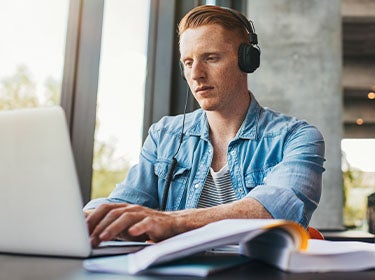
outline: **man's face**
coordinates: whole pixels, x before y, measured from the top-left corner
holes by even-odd
[[[216,24],[212,24],[188,29],[180,36],[180,45],[181,61],[184,66],[184,73],[187,81],[194,96],[203,110],[210,111],[218,111],[233,110],[230,105],[234,103],[233,100],[243,93],[244,85],[247,90],[246,79],[246,73],[241,72],[238,66],[238,48],[240,44],[240,39],[233,33]]]

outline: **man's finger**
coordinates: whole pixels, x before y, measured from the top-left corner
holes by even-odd
[[[87,216],[86,221],[88,225],[89,233],[91,234],[97,226],[107,214],[107,213],[116,208],[122,207],[126,207],[128,205],[126,204],[103,204],[101,205]]]
[[[99,235],[100,240],[110,240],[120,235],[130,236],[132,236],[128,234],[128,229],[132,226],[145,218],[144,214],[142,213],[131,212],[127,212],[127,209],[124,209],[124,211],[119,211],[118,215],[114,215],[118,218],[112,220],[111,222],[107,224],[105,228],[103,229]]]

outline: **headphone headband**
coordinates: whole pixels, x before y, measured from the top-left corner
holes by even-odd
[[[228,7],[220,7],[228,11],[234,15],[243,25],[248,33],[250,41],[250,42],[252,45],[256,45],[258,44],[257,35],[255,32],[255,30],[253,22],[245,17],[243,14],[238,11]]]

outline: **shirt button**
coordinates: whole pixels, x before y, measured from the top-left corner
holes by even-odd
[[[241,193],[244,191],[242,189],[238,189],[238,192]]]
[[[231,151],[231,155],[235,156],[234,155],[237,153],[235,151]]]
[[[195,184],[194,187],[196,189],[200,188],[201,187],[200,184]]]

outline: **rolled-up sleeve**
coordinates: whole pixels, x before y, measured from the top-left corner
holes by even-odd
[[[306,227],[307,227],[313,213],[317,207],[320,200],[322,188],[322,178],[325,148],[324,140],[321,134],[314,126],[305,124],[293,128],[288,134],[284,143],[283,156],[282,160],[276,165],[271,170],[266,176],[262,185],[256,187],[248,193],[247,197],[253,198],[260,202],[265,208],[274,218],[292,220],[297,222]]]

